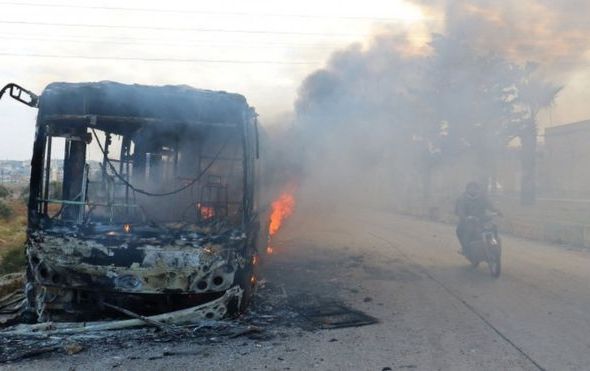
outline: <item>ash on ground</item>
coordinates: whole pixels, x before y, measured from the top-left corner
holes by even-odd
[[[161,351],[153,355],[150,346],[164,343],[175,349],[181,344],[197,350],[190,354],[202,352],[205,357],[209,347],[221,346],[229,352],[235,351],[238,355],[249,347],[273,346],[287,342],[289,338],[303,336],[305,332],[347,327],[363,326],[376,323],[377,319],[347,305],[338,297],[354,289],[341,283],[351,269],[361,269],[364,265],[361,257],[343,255],[337,256],[329,255],[319,259],[317,253],[314,258],[292,259],[288,256],[279,258],[265,268],[265,280],[260,280],[249,308],[240,317],[221,321],[203,321],[189,326],[175,327],[172,332],[152,327],[120,330],[98,331],[64,335],[50,335],[42,333],[0,336],[0,363],[13,362],[33,357],[56,357],[84,352],[96,352],[100,354],[108,354],[121,349],[131,349],[142,354],[142,358],[155,359],[176,355],[177,351]]]

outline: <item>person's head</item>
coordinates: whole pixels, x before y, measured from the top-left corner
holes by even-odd
[[[468,195],[472,197],[477,197],[481,195],[482,191],[480,184],[474,181],[467,183],[465,191]]]

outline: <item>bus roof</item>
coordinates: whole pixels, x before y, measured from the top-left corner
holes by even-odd
[[[47,86],[40,97],[39,102],[39,116],[44,117],[94,115],[98,116],[157,119],[159,121],[170,121],[192,123],[212,123],[239,124],[250,118],[255,116],[254,109],[249,106],[244,96],[232,93],[199,89],[184,85],[151,86],[135,84],[131,85],[108,81],[100,82],[74,83],[55,82]]]

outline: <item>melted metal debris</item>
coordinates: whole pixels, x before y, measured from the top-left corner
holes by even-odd
[[[3,326],[11,324],[15,322],[19,319],[24,302],[25,296],[22,288],[24,287],[24,274],[20,273],[14,273],[6,275],[0,277],[0,326]]]
[[[298,307],[296,310],[304,317],[308,320],[313,327],[321,329],[329,329],[349,327],[358,327],[378,323],[377,319],[362,312],[345,306],[343,304],[332,302],[334,303],[323,304],[315,306],[303,307]]]
[[[198,306],[177,311],[148,317],[133,315],[134,319],[111,321],[72,323],[55,323],[49,322],[31,325],[23,324],[10,327],[0,332],[0,362],[14,361],[44,353],[58,351],[64,351],[68,353],[81,351],[84,346],[99,340],[123,338],[129,338],[129,334],[137,334],[138,332],[130,333],[128,329],[149,326],[156,326],[163,334],[154,334],[155,337],[166,337],[193,336],[199,333],[202,329],[219,327],[224,328],[229,327],[221,320],[228,313],[228,307],[232,301],[239,306],[243,291],[238,285],[226,291],[223,296],[213,301]],[[235,325],[236,331],[245,331]],[[113,334],[112,330],[126,330],[117,332]],[[236,335],[234,330],[228,335]],[[146,332],[139,332],[143,336]],[[179,326],[190,326],[188,328]]]
[[[267,341],[275,338],[277,334],[285,335],[285,328],[297,328],[310,331],[317,330],[366,325],[376,323],[376,319],[332,299],[322,299],[309,295],[297,294],[291,298],[283,285],[275,285],[260,279],[253,303],[243,315],[231,321],[219,320],[210,320],[205,317],[187,318],[179,322],[164,321],[156,316],[148,317],[163,327],[137,318],[131,320],[94,323],[46,323],[34,325],[17,325],[0,332],[0,363],[16,361],[49,353],[73,354],[87,349],[99,347],[108,348],[134,347],[140,344],[185,341],[190,341],[197,344],[208,345],[225,342],[233,338],[244,336],[253,341]],[[129,321],[144,328],[124,329],[111,324]]]
[[[74,354],[85,350],[100,347],[106,349],[134,347],[139,344],[152,343],[161,343],[190,340],[199,344],[209,344],[220,342],[222,338],[232,338],[262,332],[262,329],[252,326],[230,321],[203,320],[188,326],[182,327],[178,333],[171,333],[152,328],[129,329],[108,331],[96,331],[88,333],[49,335],[41,333],[36,336],[30,334],[22,335],[13,334],[0,336],[0,363],[14,362],[24,359],[51,353]]]
[[[250,321],[260,325],[275,323],[286,325],[293,325],[306,330],[314,330],[364,326],[379,323],[377,319],[358,310],[349,307],[336,299],[322,298],[308,294],[299,294],[289,297],[284,286],[267,285],[265,281],[261,281],[264,293],[262,298],[257,299],[258,305],[249,313]]]

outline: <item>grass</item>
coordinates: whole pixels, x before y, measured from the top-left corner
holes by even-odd
[[[0,218],[0,276],[9,273],[24,271],[25,266],[25,260],[24,247],[26,236],[26,207],[22,199],[7,199],[2,202],[11,210],[11,214],[4,218]]]
[[[12,193],[11,190],[3,185],[0,185],[0,199],[8,198],[11,194]]]

